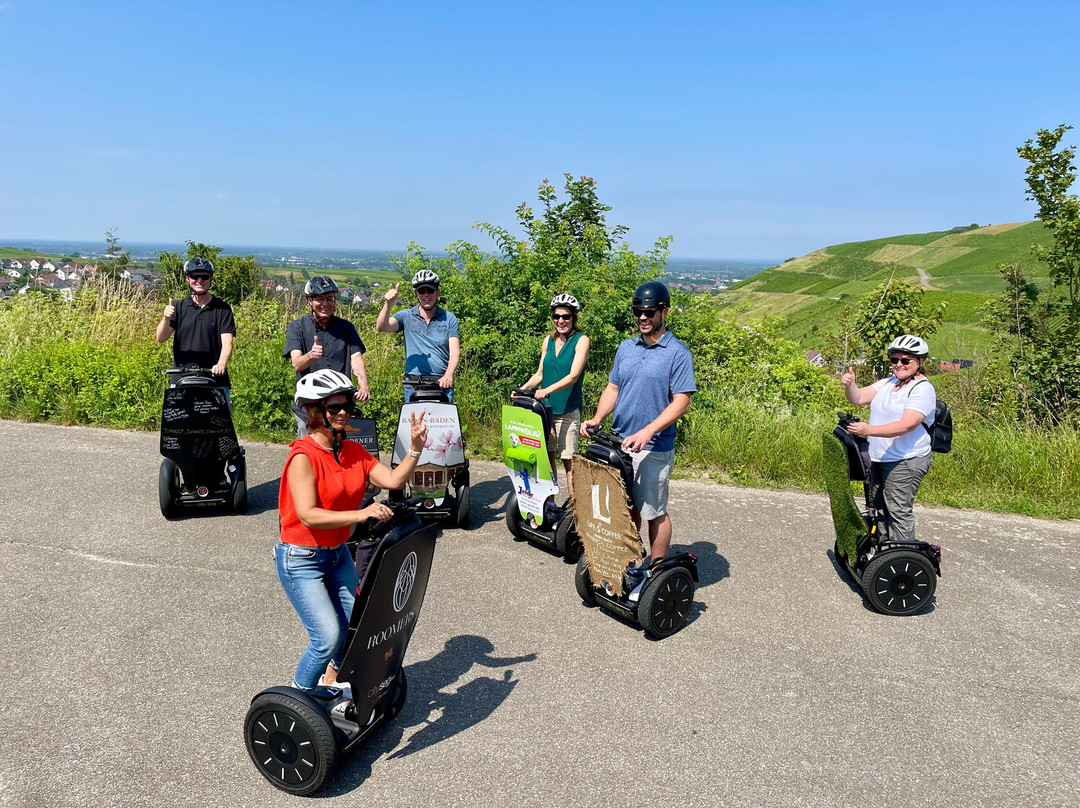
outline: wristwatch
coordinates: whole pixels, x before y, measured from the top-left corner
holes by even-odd
[[[410,449],[409,451],[409,455],[414,458],[418,458],[421,456],[422,452],[417,450]]]

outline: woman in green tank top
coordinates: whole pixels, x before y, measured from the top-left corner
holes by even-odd
[[[557,449],[567,476],[567,490],[570,491],[570,477],[571,459],[577,449],[582,391],[583,374],[590,346],[590,339],[577,329],[577,320],[580,307],[577,300],[570,294],[558,294],[550,303],[553,329],[544,339],[538,371],[522,386],[526,389],[538,388],[534,398],[544,401],[552,410]]]

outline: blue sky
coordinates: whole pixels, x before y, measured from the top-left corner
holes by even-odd
[[[674,256],[783,259],[833,243],[1032,217],[1015,148],[1041,128],[1080,123],[1080,12],[1078,3],[957,3],[595,2],[295,3],[0,0],[0,243],[16,238],[97,239],[113,225],[124,240],[401,249],[411,240],[437,250],[460,238],[493,247],[472,225],[481,220],[516,229],[514,210],[546,177],[561,184],[563,172],[595,177],[611,223],[628,225],[633,249],[646,250],[658,236],[672,235]]]

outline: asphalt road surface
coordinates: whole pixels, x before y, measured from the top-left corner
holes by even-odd
[[[512,542],[502,516],[510,484],[497,463],[474,463],[471,531],[445,530],[439,540],[428,594],[406,659],[410,695],[401,715],[339,766],[318,798],[349,806],[643,806],[1080,806],[1077,758],[1080,716],[1080,526],[943,509],[918,509],[919,536],[943,545],[943,574],[932,610],[906,619],[877,615],[831,561],[832,530],[827,501],[821,496],[678,482],[671,484],[675,544],[699,553],[701,580],[688,626],[660,643],[599,609],[586,608],[575,593],[571,566],[531,545]],[[276,494],[285,447],[248,443],[251,513],[163,520],[157,504],[157,435],[0,422],[0,637],[0,806],[297,806],[304,801],[271,788],[244,751],[243,720],[251,698],[266,686],[288,683],[307,638],[276,580],[271,554],[276,536]]]

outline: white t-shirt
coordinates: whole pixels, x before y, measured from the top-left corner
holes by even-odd
[[[936,392],[929,380],[921,379],[904,386],[899,390],[895,390],[897,378],[893,376],[876,382],[873,386],[877,392],[870,405],[870,425],[877,426],[901,420],[905,410],[918,410],[927,426],[933,426],[936,409]],[[931,442],[929,431],[920,425],[910,432],[895,438],[869,437],[869,453],[873,462],[895,462],[910,458],[925,456],[931,452]]]

